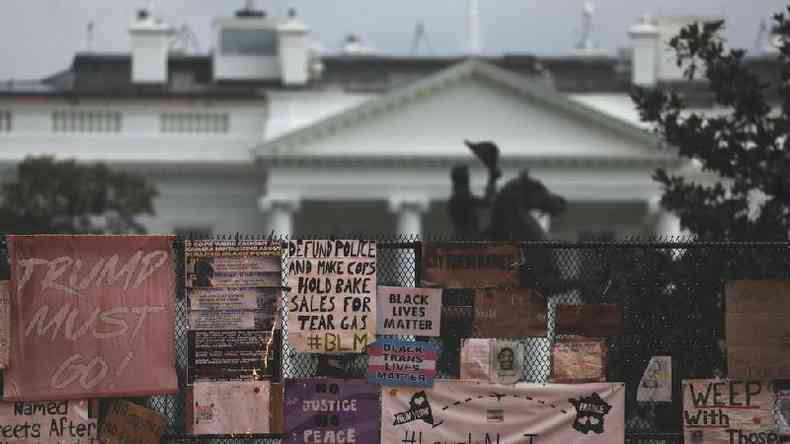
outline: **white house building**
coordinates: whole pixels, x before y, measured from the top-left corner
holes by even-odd
[[[445,209],[451,186],[449,171],[457,162],[472,165],[473,183],[481,193],[485,176],[462,143],[463,139],[495,141],[502,149],[503,183],[524,168],[570,202],[566,214],[542,222],[554,238],[575,240],[584,232],[610,230],[622,235],[678,234],[678,221],[658,207],[660,190],[649,176],[657,166],[675,170],[688,167],[640,124],[627,93],[633,84],[662,84],[682,91],[699,109],[710,109],[710,100],[700,85],[682,81],[667,54],[664,36],[695,17],[644,20],[628,31],[633,45],[631,55],[610,55],[584,50],[565,56],[539,58],[527,55],[465,58],[451,57],[397,57],[365,52],[322,56],[311,50],[309,29],[295,14],[275,19],[259,11],[243,9],[234,16],[216,19],[214,51],[203,56],[172,51],[174,29],[142,9],[129,28],[131,51],[127,54],[79,53],[70,68],[37,81],[0,81],[0,181],[13,177],[15,165],[28,155],[53,154],[60,158],[108,162],[112,167],[144,174],[158,186],[157,215],[143,221],[150,232],[330,234],[341,233],[449,235],[452,229]],[[771,57],[763,56],[749,60],[764,76],[778,76]]]

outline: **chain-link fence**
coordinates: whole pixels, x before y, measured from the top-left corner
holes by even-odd
[[[553,331],[554,307],[559,303],[619,303],[624,308],[624,330],[620,336],[608,338],[608,381],[626,382],[626,415],[627,443],[682,443],[682,400],[680,384],[683,379],[712,377],[726,375],[724,339],[724,281],[739,279],[787,279],[790,272],[790,243],[587,242],[583,243],[523,243],[526,262],[522,272],[522,286],[538,289],[547,299],[549,306],[549,335],[544,338],[521,338],[528,360],[522,379],[527,382],[544,382],[548,379],[550,347],[555,338]],[[472,297],[463,291],[445,291],[443,298],[442,337],[430,338],[438,347],[437,377],[458,378],[460,340],[471,335]],[[364,355],[328,356],[296,353],[287,344],[287,325],[281,338],[282,348],[276,359],[282,368],[275,378],[325,376],[365,377],[367,360]],[[378,280],[380,285],[414,285],[420,281],[419,266],[421,243],[414,239],[385,239],[378,242]],[[280,443],[276,437],[221,437],[197,440],[184,434],[184,393],[183,389],[178,395],[152,397],[147,404],[167,416],[171,427],[163,442],[173,443],[200,442],[225,443]],[[636,389],[650,358],[656,355],[672,356],[673,395],[671,403],[642,403],[636,401]],[[176,342],[178,376],[182,389],[186,387],[187,348],[186,304],[183,285],[183,241],[175,243],[178,275]],[[8,278],[7,254],[0,254],[0,278]],[[254,237],[229,237],[245,240]],[[0,248],[5,253],[5,241]]]

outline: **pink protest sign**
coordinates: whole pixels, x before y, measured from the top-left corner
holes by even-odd
[[[8,236],[12,273],[11,288],[13,305],[12,312],[14,365],[4,373],[4,399],[18,401],[77,399],[100,397],[143,396],[177,392],[174,341],[174,265],[171,236],[85,236],[40,235],[36,236]]]

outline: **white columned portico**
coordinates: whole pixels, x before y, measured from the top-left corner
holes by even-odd
[[[403,238],[416,237],[422,236],[422,215],[429,209],[429,201],[426,197],[416,196],[394,196],[389,198],[388,204],[390,212],[396,215],[397,219],[396,224],[396,233]]]
[[[648,201],[648,214],[649,218],[652,222],[653,228],[652,232],[655,236],[673,239],[676,239],[683,235],[680,220],[677,216],[663,208],[660,203],[661,196],[652,196]]]
[[[300,210],[301,206],[301,199],[294,196],[264,196],[260,198],[258,203],[260,211],[268,215],[269,219],[269,230],[273,232],[276,236],[288,237],[293,234],[294,222],[293,224],[294,213]]]

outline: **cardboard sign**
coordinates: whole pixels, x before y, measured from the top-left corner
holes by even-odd
[[[509,443],[528,444],[533,443],[624,444],[625,427],[624,420],[625,388],[623,384],[529,384],[501,385],[482,383],[450,381],[437,381],[432,389],[406,388],[382,388],[381,444],[424,443]]]
[[[781,390],[776,392],[776,409],[777,431],[783,435],[790,435],[790,391],[786,390]]]
[[[556,341],[552,347],[551,358],[551,380],[555,382],[568,383],[591,382],[602,382],[606,380],[606,349],[603,340],[588,338],[570,338]]]
[[[346,443],[366,444],[379,442],[379,424],[380,420],[379,387],[362,380],[352,380],[317,378],[286,381],[285,385],[288,396],[284,407],[286,422],[285,444]]]
[[[622,332],[622,321],[623,315],[621,306],[614,304],[595,304],[573,305],[557,304],[556,309],[556,323],[555,330],[556,334],[566,334],[593,337],[616,336]]]
[[[460,357],[460,379],[466,380],[491,381],[491,377],[492,365],[491,360],[492,354],[492,350],[495,340],[491,339],[471,338],[463,338],[462,343]]]
[[[442,303],[442,290],[435,288],[408,288],[379,286],[377,292],[377,334],[382,335],[421,336],[440,336],[440,330]]]
[[[651,359],[640,381],[637,393],[637,401],[642,402],[672,402],[672,369],[671,356],[654,356]]]
[[[497,287],[514,288],[520,286],[520,267],[522,263],[522,253],[520,245],[513,243],[473,243],[451,242],[427,242],[422,244],[422,274],[423,286],[450,288],[480,288]]]
[[[102,422],[100,434],[102,444],[158,444],[167,427],[167,418],[141,406],[122,400],[114,400],[107,415]]]
[[[193,410],[192,433],[196,435],[255,434],[266,434],[271,433],[270,383],[262,381],[252,381],[250,382],[196,382],[193,387],[193,395],[192,404]]]
[[[13,349],[25,351],[14,355],[14,363],[4,374],[4,398],[11,400],[51,400],[99,397],[143,396],[174,393],[178,388],[175,366],[174,332],[175,320],[175,279],[172,236],[94,236],[36,235],[38,236],[8,236],[12,273],[13,312]]]
[[[773,412],[775,399],[775,395],[770,383],[766,381],[726,380],[704,379],[706,380],[686,380],[682,381],[683,395],[683,408],[684,442],[698,444],[765,443],[779,443]]]
[[[368,381],[372,384],[399,386],[412,386],[429,387],[433,385],[436,369],[437,351],[435,346],[431,343],[417,341],[413,342],[390,339],[380,339],[368,347],[369,362],[368,367]]]
[[[509,338],[534,336],[543,337],[547,335],[547,302],[536,290],[526,289],[495,289],[490,288],[475,290],[474,303],[473,336],[478,337]]]
[[[501,384],[514,384],[520,380],[523,374],[524,368],[524,349],[521,343],[516,341],[500,339],[496,339],[494,343],[493,353],[491,361],[493,366],[491,374],[491,382]]]
[[[203,287],[281,287],[281,248],[279,242],[252,240],[233,240],[223,241],[201,240],[185,240],[184,245],[186,257],[186,281],[185,286],[188,288]]]
[[[726,315],[725,324],[727,346],[728,374],[729,378],[790,379],[790,320],[790,281],[731,281],[725,285],[726,303]]]
[[[4,369],[8,367],[10,358],[10,331],[11,327],[10,322],[10,296],[9,281],[0,281],[0,369]]]
[[[19,402],[0,402],[0,442],[7,443],[29,443],[52,444],[80,443],[89,444],[95,443],[98,437],[97,419],[89,417],[89,401],[44,401],[35,403]]]
[[[188,336],[189,382],[220,380],[253,380],[272,376],[274,369],[269,364],[270,357],[276,344],[275,337],[270,330],[210,330],[208,331],[191,331]]]
[[[288,287],[287,302],[289,335],[287,339],[297,352],[322,353],[360,353],[375,340],[377,315],[376,310],[376,241],[344,240],[299,240],[288,242]]]

